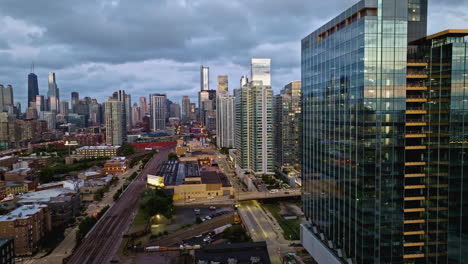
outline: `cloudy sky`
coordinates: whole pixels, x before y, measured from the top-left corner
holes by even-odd
[[[47,94],[47,72],[55,71],[62,99],[70,100],[70,91],[79,91],[80,97],[89,96],[103,101],[115,90],[123,89],[132,94],[132,100],[156,92],[168,93],[170,99],[179,100],[184,94],[195,100],[199,86],[199,65],[210,66],[210,86],[216,88],[216,75],[229,74],[230,88],[236,88],[241,74],[248,74],[249,57],[272,57],[272,80],[275,91],[279,91],[287,82],[300,79],[300,39],[357,1],[351,0],[152,0],[1,0],[0,5],[0,84],[12,84],[15,89],[15,101],[21,102],[24,110],[27,96],[27,75],[30,71],[31,61],[35,62],[35,71],[39,78],[40,94]],[[429,0],[429,34],[448,28],[468,28],[468,0]]]

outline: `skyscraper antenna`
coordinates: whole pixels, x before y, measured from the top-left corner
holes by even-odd
[[[32,60],[31,69],[31,73],[34,73],[34,63]]]

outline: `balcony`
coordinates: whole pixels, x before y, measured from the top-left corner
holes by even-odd
[[[406,213],[419,212],[425,212],[425,208],[408,208],[404,209],[405,214]]]
[[[422,177],[426,177],[426,174],[424,173],[408,173],[410,174],[405,174],[404,177],[411,178]]]
[[[419,86],[407,85],[406,88],[406,90],[419,91],[425,91],[427,90],[427,86],[422,86],[424,85]]]
[[[423,150],[427,149],[427,146],[422,145],[418,145],[416,146],[405,146],[405,150]]]
[[[422,189],[426,188],[426,185],[408,185],[404,186],[404,189]]]
[[[426,96],[418,95],[407,95],[406,100],[406,102],[427,102],[428,100]]]
[[[409,220],[404,220],[404,224],[416,224],[425,223],[425,220],[423,219],[411,219]]]
[[[412,133],[411,131],[407,131],[405,135],[405,138],[426,138],[427,136],[427,134],[425,133]]]
[[[406,197],[405,196],[404,201],[419,201],[427,199],[423,196],[416,196],[414,197]]]
[[[425,233],[425,231],[423,230],[419,230],[417,231],[409,231],[402,233],[406,236],[407,234],[408,236],[411,235],[424,235]]]
[[[406,254],[403,256],[405,260],[406,259],[420,258],[424,258],[425,256],[425,254],[421,253],[417,254]]]
[[[425,242],[413,242],[409,243],[404,243],[404,247],[411,247],[420,246],[424,246],[425,244]]]
[[[427,162],[423,161],[419,161],[417,162],[405,162],[405,166],[423,166],[427,165]]]

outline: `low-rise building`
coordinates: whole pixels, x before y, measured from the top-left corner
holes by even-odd
[[[3,156],[5,157],[0,157],[0,167],[6,167],[10,169],[14,168],[13,167],[13,164],[17,162],[18,161],[18,157],[16,156]]]
[[[5,198],[7,194],[6,193],[6,183],[5,181],[1,181],[0,179],[0,200]]]
[[[47,205],[41,205],[35,204],[33,205],[25,205],[21,206],[9,213],[0,217],[0,237],[9,237],[14,238],[15,255],[18,256],[27,255],[31,255],[38,251],[41,241],[43,240],[47,233],[51,231],[51,220],[49,210]]]
[[[106,174],[110,174],[123,173],[128,170],[128,162],[126,158],[124,157],[116,157],[112,159],[107,161],[104,165],[104,169]]]
[[[84,146],[77,149],[76,148],[76,153],[86,158],[100,158],[109,157],[109,158],[118,156],[120,152],[120,146]]]
[[[30,182],[25,181],[23,182],[6,182],[5,187],[5,191],[6,195],[14,195],[23,193],[27,193],[30,189],[30,185],[29,184]]]
[[[153,186],[157,183],[157,185],[162,186],[172,195],[174,200],[198,198],[204,198],[220,196],[229,196],[234,194],[234,190],[225,174],[220,172],[217,170],[209,170],[201,169],[197,162],[189,162],[167,161],[159,166],[155,175],[148,175],[148,185]],[[159,178],[163,178],[164,183],[161,184],[162,180]]]
[[[15,255],[14,244],[14,239],[12,238],[0,238],[0,263],[5,264],[14,264],[15,262],[15,258],[14,260]]]
[[[105,175],[100,171],[88,171],[78,174],[78,178],[85,180],[85,181],[88,180],[101,178]]]
[[[268,252],[267,245],[265,241],[255,242],[236,243],[228,244],[206,245],[199,249],[195,249],[195,263],[203,264],[214,263],[250,263],[267,264],[271,263]]]
[[[33,170],[29,168],[19,168],[12,170],[5,173],[4,177],[6,182],[23,182],[26,180],[33,181],[37,181],[36,177],[37,175],[36,171]]]
[[[41,191],[33,192],[28,193],[21,195],[21,199],[16,203],[23,205],[43,204],[48,206],[51,212],[52,222],[54,226],[59,226],[67,223],[73,219],[79,212],[81,199],[79,193],[65,188],[55,188]]]
[[[83,134],[79,134],[65,135],[63,139],[65,141],[75,141],[81,146],[93,146],[98,145],[102,143],[104,138],[103,134],[99,133],[81,133]]]

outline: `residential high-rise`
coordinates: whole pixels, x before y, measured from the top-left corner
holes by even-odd
[[[126,123],[124,118],[125,112],[124,107],[124,103],[118,99],[114,98],[110,98],[105,103],[106,132],[106,144],[110,145],[119,146],[126,142]]]
[[[141,110],[137,103],[134,103],[131,110],[132,120],[132,126],[135,127],[138,122],[141,122],[141,118],[140,113],[141,115]]]
[[[7,111],[9,105],[10,107],[14,106],[13,99],[13,87],[10,85],[9,84],[6,88],[2,85],[0,85],[0,112],[3,111]]]
[[[300,168],[300,141],[301,133],[300,129],[301,123],[301,81],[293,81],[285,86],[279,95],[274,96],[274,128],[273,132],[274,138],[274,157],[275,165],[279,168],[285,166]]]
[[[448,30],[426,37],[427,0],[388,0],[370,1],[362,0],[302,40],[302,129],[303,133],[302,162],[303,209],[308,223],[301,226],[301,242],[318,263],[465,263],[464,254],[468,249],[468,231],[465,227],[468,206],[466,180],[468,176],[468,158],[466,152],[468,133],[468,105],[461,102],[468,100],[467,94],[462,92],[468,71],[467,40],[468,30]]]
[[[166,112],[167,108],[166,103],[166,99],[167,99],[165,94],[150,94],[150,129],[153,131],[162,130],[166,129]]]
[[[194,103],[190,103],[190,112],[189,116],[191,121],[197,120],[196,119],[197,115],[196,104]]]
[[[113,98],[114,98],[123,103],[123,107],[124,107],[123,111],[124,113],[123,120],[125,129],[124,133],[126,134],[127,132],[128,124],[127,120],[130,118],[126,115],[130,113],[127,111],[127,107],[129,104],[129,97],[127,97],[125,91],[123,90],[118,90],[113,93]]]
[[[99,125],[103,123],[103,112],[102,105],[98,103],[99,102],[95,99],[93,99],[89,105],[89,120],[88,118],[89,125],[95,125],[93,126]]]
[[[37,75],[33,73],[30,73],[28,76],[28,107],[30,103],[30,102],[34,102],[36,98],[37,95],[39,95],[39,92]]]
[[[256,175],[273,174],[273,112],[273,91],[270,85],[262,84],[271,78],[264,75],[271,70],[265,66],[269,65],[270,59],[261,59],[262,70],[263,74],[258,74],[257,71],[252,69],[251,81],[235,92],[236,139],[237,159],[237,165],[241,168],[249,171]],[[259,60],[255,58],[251,60],[251,67],[258,67]],[[246,77],[241,79],[246,81]]]
[[[271,59],[267,58],[253,58],[251,61],[251,80],[260,81],[262,82],[262,85],[267,86],[271,86],[271,78],[270,69]]]
[[[235,100],[234,96],[230,95],[226,87],[225,91],[218,92],[217,97],[216,122],[216,138],[218,147],[232,148],[234,147],[235,123],[234,106]]]
[[[139,102],[140,100],[140,109],[141,113],[140,114],[141,118],[142,118],[149,113],[149,108],[147,102],[146,97],[140,97]]]
[[[170,112],[169,117],[171,117],[178,118],[180,121],[181,115],[181,108],[179,103],[177,102],[172,102],[170,106]]]
[[[218,76],[217,77],[217,91],[219,92],[228,91],[228,76],[226,75],[220,75]]]
[[[60,109],[59,113],[64,115],[68,115],[70,111],[69,106],[69,102],[67,101],[60,101]]]
[[[45,121],[47,122],[47,126],[48,130],[52,130],[56,129],[56,117],[57,113],[54,111],[43,111],[42,113],[41,111],[40,119]]]
[[[77,92],[71,92],[71,105],[72,109],[71,107],[73,113],[75,113],[74,107],[78,104],[79,100],[79,93]]]
[[[202,64],[200,67],[200,91],[210,90],[209,89],[209,67],[204,67]]]
[[[182,101],[182,119],[184,122],[188,122],[190,119],[190,98],[187,96],[183,96]]]
[[[131,95],[129,94],[125,94],[125,99],[124,104],[125,102],[126,120],[127,130],[129,130],[132,128],[133,120],[132,122],[131,106],[132,108],[131,101]]]

